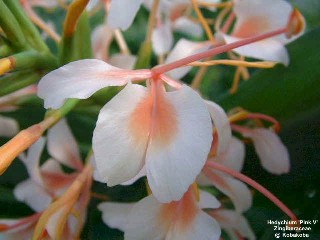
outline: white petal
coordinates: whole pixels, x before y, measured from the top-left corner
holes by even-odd
[[[102,219],[105,224],[112,228],[116,228],[122,231],[124,231],[125,228],[127,224],[128,216],[134,204],[124,203],[120,203],[104,202],[106,203],[101,203],[98,205],[98,209],[102,212]]]
[[[289,63],[289,58],[288,53],[286,49],[282,43],[274,39],[267,39],[253,43],[237,48],[233,49],[233,51],[241,55],[245,56],[259,59],[263,60],[279,62],[284,64],[286,67]],[[223,34],[223,37],[227,44],[240,40],[240,38],[233,37]]]
[[[237,17],[237,20],[235,28],[235,36],[242,37],[247,37],[256,35],[264,33],[286,27],[291,13],[292,9],[291,5],[286,1],[282,0],[272,0],[268,1],[254,0],[235,0],[234,11]]]
[[[43,180],[41,176],[40,169],[40,159],[45,143],[45,139],[42,137],[28,149],[27,157],[23,158],[22,161],[25,165],[27,169],[29,175],[32,180],[40,186],[43,185]]]
[[[138,174],[144,164],[144,158],[147,145],[148,136],[141,138],[141,142],[137,143],[135,137],[131,134],[132,129],[131,114],[135,111],[137,106],[147,95],[147,89],[142,86],[134,84],[128,84],[125,88],[110,101],[101,109],[93,136],[93,141],[94,159],[97,171],[98,171],[100,176],[107,182],[108,186],[113,186],[129,180]]]
[[[61,119],[56,125],[49,129],[48,134],[48,151],[50,155],[61,163],[74,169],[82,169],[82,164],[81,160],[78,146],[65,119]]]
[[[171,28],[168,22],[165,22],[165,23],[158,26],[153,30],[152,37],[152,45],[154,52],[158,55],[162,55],[170,51],[171,48],[173,44],[173,37]]]
[[[150,187],[155,197],[161,202],[168,202],[180,199],[194,181],[204,165],[212,143],[212,126],[210,117],[205,104],[201,97],[192,89],[184,85],[182,88],[176,91],[165,93],[165,97],[167,101],[173,108],[175,112],[175,118],[177,123],[173,138],[165,143],[159,143],[158,139],[152,139],[148,148],[146,158],[146,164],[147,176]],[[171,124],[175,124],[173,121]]]
[[[206,101],[207,107],[214,124],[215,130],[217,131],[218,137],[218,145],[217,152],[218,156],[220,154],[227,149],[229,144],[231,140],[231,129],[228,117],[225,112],[220,106],[215,103],[210,101]]]
[[[108,61],[111,65],[124,69],[133,69],[137,59],[137,57],[133,55],[115,54],[111,56],[111,57]]]
[[[204,42],[194,42],[184,39],[180,39],[177,43],[173,49],[169,54],[165,62],[166,63],[170,63],[176,61],[180,59],[205,50],[209,47],[208,43]],[[188,66],[187,67],[183,67],[172,70],[168,72],[168,75],[173,78],[178,79],[182,78],[184,76],[190,71],[192,67]]]
[[[244,163],[245,153],[245,147],[243,142],[238,139],[234,137],[231,137],[231,140],[227,149],[222,153],[214,158],[213,161],[217,162],[227,167],[239,172],[241,171]]]
[[[199,211],[199,212],[196,216],[193,223],[182,231],[181,229],[177,227],[171,228],[169,233],[167,234],[166,239],[167,240],[196,240],[194,239],[201,240],[216,240],[220,239],[221,231],[219,224],[210,216],[202,211]]]
[[[52,159],[48,159],[41,167],[41,172],[46,172],[56,174],[66,174],[63,171],[61,166],[56,160]]]
[[[92,10],[99,5],[100,1],[101,0],[90,0],[86,7],[86,10],[91,11]]]
[[[225,176],[215,171],[212,171],[213,173],[211,180],[213,180],[213,182],[214,186],[226,195],[231,199],[234,205],[236,210],[239,212],[243,212],[247,210],[251,207],[252,203],[252,196],[250,191],[248,187],[243,183],[238,180],[235,179],[228,176]]]
[[[176,19],[173,24],[173,29],[180,32],[190,35],[190,36],[200,38],[203,34],[203,30],[200,24],[195,22],[191,20],[186,17],[181,17],[177,19]]]
[[[255,236],[247,220],[243,216],[236,212],[231,210],[222,209],[220,210],[214,210],[212,215],[217,219],[222,228],[228,230],[228,229],[233,230],[235,230],[239,233],[244,237],[250,240],[255,240]]]
[[[109,12],[107,21],[109,26],[113,28],[120,28],[123,30],[125,30],[130,27],[138,11],[143,0],[112,0],[111,3],[110,11]]]
[[[14,192],[15,197],[20,201],[24,202],[34,210],[38,212],[42,211],[48,207],[52,200],[48,193],[41,187],[31,180],[27,180],[20,183],[15,187]]]
[[[91,39],[94,56],[97,59],[104,60],[102,61],[107,61],[108,59],[109,48],[111,43],[113,39],[113,31],[105,24],[103,24],[98,26],[93,30]],[[112,65],[114,64],[109,63]]]
[[[145,167],[143,167],[136,176],[128,181],[125,182],[120,185],[130,185],[137,181],[138,180],[143,177],[146,176],[146,171]]]
[[[204,191],[200,191],[200,200],[198,204],[201,209],[208,208],[219,208],[221,204],[220,203],[213,195],[209,193]]]
[[[48,233],[48,234],[51,238],[52,239],[58,239],[56,235],[57,231],[58,227],[59,229],[59,224],[61,224],[61,219],[65,214],[69,210],[67,206],[64,206],[59,209],[52,215],[51,216],[48,221],[46,225],[46,229]],[[64,226],[64,233],[67,231],[66,226]],[[63,238],[61,239],[66,239],[64,238]]]
[[[212,183],[202,171],[197,177],[196,182],[198,185],[203,186],[212,186]]]
[[[163,221],[165,219],[161,219],[161,204],[151,195],[133,205],[131,211],[127,217],[127,224],[125,228],[125,240],[142,240],[140,239],[156,240],[165,239],[166,234],[168,229],[169,222]]]
[[[13,119],[8,117],[0,116],[0,137],[12,137],[18,133],[19,131],[18,123]]]
[[[38,87],[38,96],[44,99],[45,108],[57,108],[61,107],[67,98],[74,98],[85,99],[89,97],[94,93],[102,88],[109,86],[120,86],[125,85],[128,81],[130,77],[121,75],[121,69],[112,66],[100,60],[92,59],[85,59],[72,62],[57,69],[44,76],[40,81]],[[111,72],[120,74],[107,75]]]
[[[243,135],[252,139],[257,153],[261,161],[262,166],[271,173],[275,174],[279,174],[288,173],[290,168],[290,164],[289,155],[287,148],[282,143],[280,138],[275,133],[270,130],[262,128],[254,129],[246,133],[243,133]]]

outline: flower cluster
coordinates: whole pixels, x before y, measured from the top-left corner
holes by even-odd
[[[108,200],[98,205],[104,223],[110,227],[123,230],[125,239],[167,239],[199,239],[208,240],[221,239],[221,228],[233,239],[255,239],[255,235],[243,214],[252,206],[252,194],[247,183],[268,197],[294,220],[296,216],[279,200],[267,190],[251,179],[241,174],[245,158],[245,143],[252,143],[264,169],[274,174],[284,174],[290,170],[289,152],[278,137],[279,124],[274,118],[260,113],[255,113],[239,108],[227,112],[216,103],[205,99],[198,90],[207,67],[219,64],[235,66],[236,70],[232,92],[236,92],[240,78],[249,79],[248,67],[270,68],[279,63],[289,65],[289,58],[285,45],[302,34],[304,29],[304,20],[300,13],[284,0],[261,1],[251,0],[220,1],[216,0],[176,0],[172,1],[158,0],[116,0],[94,1],[76,0],[71,3],[67,1],[31,1],[25,0],[21,2],[25,12],[48,36],[61,43],[62,49],[60,64],[41,78],[37,85],[25,88],[0,99],[0,110],[16,105],[18,99],[32,93],[37,89],[37,96],[44,100],[44,107],[49,110],[44,121],[20,132],[0,150],[0,157],[4,156],[0,163],[2,173],[18,155],[24,164],[30,178],[18,184],[13,191],[16,198],[35,211],[33,215],[14,220],[0,219],[0,231],[10,238],[37,239],[78,239],[85,222],[93,179],[112,187],[118,185],[130,185],[144,176],[149,194],[136,203],[110,201],[109,196],[104,195]],[[109,87],[117,87],[117,93],[100,108],[92,138],[92,150],[88,151],[86,161],[82,161],[77,143],[64,117],[79,101],[74,99],[94,99],[98,91]],[[94,59],[70,53],[76,49],[79,39],[75,32],[76,26],[81,24],[84,10],[92,14],[99,10],[106,13],[103,24],[96,27],[91,36]],[[130,27],[138,11],[149,11],[149,22],[145,41],[136,57],[131,53],[122,32]],[[68,7],[67,17],[62,38],[45,22],[37,14],[33,7],[54,9],[59,6]],[[17,125],[11,119],[0,117],[0,135],[10,137],[18,132]],[[0,73],[6,73],[14,69],[12,58],[7,57],[0,66]],[[196,66],[201,67],[190,87],[184,82]],[[40,160],[46,142],[50,158],[41,165]],[[214,60],[215,55],[228,52],[230,59]],[[151,59],[152,49],[159,64],[150,69]],[[121,53],[111,51],[113,42],[118,44]],[[175,43],[176,32],[190,39],[182,38]],[[227,197],[230,204],[223,204],[221,196]],[[246,61],[246,57],[264,61]],[[48,129],[46,140],[41,135]],[[47,51],[38,51],[41,56]],[[208,189],[218,190],[208,193]],[[29,147],[27,154],[22,152]],[[202,39],[205,32],[207,40]],[[36,49],[30,42],[29,47]]]

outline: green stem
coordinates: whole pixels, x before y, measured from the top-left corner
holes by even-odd
[[[15,17],[3,1],[4,0],[0,0],[0,25],[2,29],[6,35],[9,40],[10,38],[10,40],[12,44],[17,50],[26,49],[26,40],[18,22],[17,21]]]
[[[28,43],[35,49],[39,50],[40,51],[49,52],[49,50],[44,41],[43,41],[39,32],[35,26],[27,16],[24,12],[23,9],[17,0],[5,0],[5,3],[15,17],[19,24],[20,24],[22,31],[26,38]]]

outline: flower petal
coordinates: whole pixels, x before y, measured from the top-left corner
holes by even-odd
[[[171,27],[169,23],[170,22],[166,22],[158,26],[153,30],[152,37],[152,45],[154,52],[158,55],[162,55],[170,51],[171,48],[173,44],[173,37]]]
[[[252,139],[257,153],[260,159],[262,165],[265,169],[274,174],[279,174],[288,173],[290,168],[290,164],[289,155],[287,148],[283,144],[278,136],[272,131],[267,129],[261,128],[257,128],[244,133],[243,135]]]
[[[170,63],[199,52],[206,50],[209,46],[210,45],[206,42],[194,42],[184,39],[180,39],[176,44],[175,46],[169,54],[165,62],[166,63]],[[183,67],[169,71],[167,74],[171,77],[177,79],[179,79],[186,75],[191,69],[193,67],[187,66]]]
[[[237,48],[233,49],[233,51],[241,55],[254,58],[260,59],[262,60],[273,61],[282,63],[286,66],[288,66],[289,62],[289,56],[287,50],[282,43],[274,39],[267,39],[253,43]],[[226,42],[227,44],[235,42],[240,40],[240,38],[238,38],[230,36],[223,34],[222,36]]]
[[[89,97],[94,93],[102,88],[110,86],[120,86],[124,85],[129,81],[130,77],[122,74],[121,69],[112,66],[100,60],[92,59],[85,59],[72,62],[57,69],[44,76],[40,81],[38,87],[38,96],[44,99],[45,108],[57,108],[61,107],[67,98],[74,98],[85,99]]]
[[[13,119],[8,117],[0,116],[0,136],[5,137],[12,137],[18,133],[19,131],[18,123]]]
[[[287,1],[281,0],[271,0],[267,2],[258,0],[235,0],[234,11],[237,17],[237,21],[235,27],[234,36],[243,38],[252,36],[264,33],[286,27],[289,20],[290,15],[292,11],[292,7]]]
[[[141,200],[137,203],[133,205],[131,211],[127,217],[127,224],[125,227],[125,239],[134,240],[148,239],[152,240],[159,239],[165,239],[166,233],[167,233],[170,222],[164,221],[161,217],[161,208],[162,204],[161,204],[151,195]]]
[[[37,142],[32,145],[29,149],[26,157],[22,158],[22,162],[24,163],[27,169],[29,175],[32,180],[40,186],[44,185],[43,184],[43,180],[41,176],[40,169],[40,158],[44,148],[45,142],[45,140],[42,136]]]
[[[105,24],[103,24],[98,26],[93,30],[91,39],[94,56],[97,59],[104,60],[102,61],[107,61],[109,52],[109,47],[113,39],[113,33],[111,29]]]
[[[173,228],[171,228],[166,237],[167,240],[195,240],[193,239],[202,240],[216,240],[220,239],[221,231],[220,227],[217,221],[207,214],[202,211],[199,211],[194,220],[192,224],[192,225],[187,226],[189,227],[187,228],[182,229],[178,227],[176,223]]]
[[[49,194],[45,191],[46,190],[31,180],[27,180],[20,183],[15,187],[14,192],[15,197],[20,201],[24,202],[25,203],[37,212],[43,211],[44,209],[48,207],[52,200],[52,199]]]
[[[211,215],[218,220],[219,223],[223,229],[227,230],[227,234],[229,232],[228,230],[234,231],[235,230],[243,237],[250,240],[255,240],[255,236],[247,220],[243,216],[236,212],[231,210],[224,209],[214,210],[209,214]]]
[[[74,169],[81,169],[83,165],[81,161],[79,150],[77,143],[72,134],[70,128],[69,128],[65,119],[61,119],[56,125],[49,129],[48,134],[48,151],[50,155],[61,163],[65,165]]]
[[[125,182],[120,185],[130,185],[137,181],[138,180],[143,177],[146,176],[146,171],[145,167],[143,167],[136,176],[128,181]]]
[[[107,20],[109,26],[113,28],[120,28],[124,30],[128,29],[131,25],[138,11],[143,0],[112,0],[110,9]]]
[[[203,34],[203,30],[200,24],[195,22],[191,20],[186,17],[180,17],[173,22],[173,29],[179,32],[181,32],[190,35],[190,36],[200,38]]]
[[[128,84],[125,88],[110,101],[101,109],[93,136],[93,141],[94,159],[97,171],[98,171],[100,176],[107,182],[108,186],[113,186],[127,181],[136,176],[143,166],[144,164],[144,158],[148,139],[148,135],[142,136],[137,143],[137,138],[133,136],[132,131],[139,131],[132,128],[131,123],[132,125],[131,117],[140,102],[146,97],[148,92],[146,88],[142,86],[134,84]],[[142,118],[146,117],[148,113],[141,112],[146,115],[139,116]]]
[[[217,162],[227,167],[239,172],[241,171],[244,163],[245,153],[245,147],[243,142],[238,139],[234,137],[231,137],[231,140],[227,149],[222,153],[214,158],[213,157],[213,161]]]
[[[201,209],[208,208],[219,208],[221,204],[220,203],[213,195],[209,193],[204,191],[200,191],[200,200],[198,204]]]
[[[252,203],[252,196],[250,191],[248,187],[243,183],[233,178],[220,173],[215,171],[211,172],[213,173],[208,176],[214,185],[214,186],[231,199],[235,207],[236,211],[241,212],[243,212],[247,210],[251,207]]]
[[[212,143],[212,126],[210,117],[205,104],[201,97],[191,88],[184,85],[182,88],[176,91],[165,93],[162,108],[167,110],[172,107],[170,115],[164,111],[161,119],[166,119],[161,126],[157,126],[157,130],[159,131],[159,135],[164,132],[165,124],[170,125],[170,139],[161,139],[156,136],[151,139],[146,156],[146,164],[147,176],[150,187],[155,197],[161,202],[169,202],[173,200],[179,200],[192,184],[204,165]],[[166,106],[163,105],[166,101]]]
[[[134,204],[124,203],[120,203],[104,202],[106,203],[101,203],[98,205],[98,209],[102,212],[102,219],[105,224],[112,228],[116,228],[121,230],[123,232],[127,224],[128,216]]]
[[[111,57],[108,61],[111,65],[124,69],[133,69],[137,59],[137,57],[133,55],[117,54],[115,54],[111,56]]]
[[[229,143],[231,140],[231,129],[228,117],[225,112],[219,105],[215,103],[210,101],[206,101],[207,107],[214,124],[215,130],[217,131],[218,137],[218,142],[217,155],[221,154],[224,151],[228,148]]]

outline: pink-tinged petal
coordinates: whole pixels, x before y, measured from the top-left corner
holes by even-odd
[[[244,163],[245,153],[245,147],[243,142],[238,139],[234,137],[231,137],[231,140],[227,149],[222,153],[214,158],[213,157],[213,161],[220,163],[225,166],[239,172],[241,171]]]
[[[146,164],[147,176],[150,187],[155,197],[161,202],[169,202],[173,200],[179,200],[194,181],[204,165],[212,143],[212,127],[210,115],[202,98],[191,88],[184,85],[179,90],[166,93],[157,99],[159,107],[157,110],[157,121],[154,125],[153,131],[154,135],[151,137],[146,156]]]
[[[107,20],[109,26],[113,28],[120,28],[124,30],[128,29],[131,25],[143,1],[144,0],[112,0],[110,9]]]
[[[43,211],[50,204],[52,200],[51,196],[46,192],[44,188],[40,186],[31,180],[27,180],[20,183],[15,187],[14,192],[15,197],[20,201],[21,201],[25,203],[37,212]]]
[[[158,55],[162,55],[168,53],[172,47],[173,43],[173,37],[171,27],[168,21],[158,26],[153,30],[152,37],[152,45],[154,52]]]
[[[18,123],[13,119],[8,117],[0,116],[0,137],[12,137],[18,133],[19,131]]]
[[[201,209],[210,208],[219,208],[221,204],[220,203],[213,195],[209,193],[204,191],[200,191],[200,200],[198,204]]]
[[[255,240],[256,239],[254,234],[247,220],[243,216],[236,212],[231,210],[222,209],[220,210],[214,210],[209,214],[212,216],[218,221],[222,228],[226,230],[227,233],[231,233],[233,235],[229,236],[231,239],[235,239],[239,239],[237,235],[236,235],[235,231],[236,232],[247,239],[251,240]],[[235,235],[237,236],[236,238],[231,237]]]
[[[51,173],[56,174],[66,174],[63,171],[61,166],[56,160],[52,159],[48,159],[41,167],[41,172]]]
[[[106,61],[108,60],[109,50],[110,45],[113,39],[113,31],[105,24],[97,26],[94,30],[93,30],[91,39],[94,56],[95,58],[101,60]]]
[[[148,96],[148,92],[146,88],[142,86],[134,84],[128,84],[125,88],[110,101],[101,109],[93,136],[93,143],[94,159],[96,168],[100,175],[109,186],[113,186],[127,181],[135,177],[144,165],[144,160],[148,138],[147,134],[143,135],[139,133],[140,129],[144,133],[149,130],[144,128],[148,126],[139,126],[141,127],[136,129],[134,125],[136,121],[143,121],[143,118],[148,118],[147,112],[142,111],[139,119],[133,119],[133,115],[141,102]]]
[[[101,1],[99,0],[90,0],[86,7],[86,10],[90,11],[99,6],[99,5]]]
[[[132,55],[119,54],[115,54],[111,56],[108,61],[111,65],[124,69],[133,69],[135,65],[137,58],[136,56]]]
[[[279,174],[288,173],[290,169],[290,165],[289,154],[287,148],[283,144],[277,134],[270,130],[262,128],[257,128],[259,129],[254,129],[247,132],[243,133],[244,136],[252,139],[257,153],[260,159],[262,165],[265,169],[274,174]]]
[[[150,240],[161,239],[165,239],[169,226],[171,222],[171,219],[163,218],[162,214],[162,205],[151,195],[150,195],[132,206],[132,208],[127,218],[127,224],[124,229],[125,235],[124,234],[125,239],[132,240],[137,240],[146,239]]]
[[[200,24],[195,22],[191,20],[186,17],[180,17],[173,22],[173,26],[172,26],[175,31],[181,32],[189,35],[193,37],[200,38],[203,34],[203,30]]]
[[[234,6],[234,11],[237,17],[235,28],[233,35],[234,36],[242,38],[251,37],[260,34],[286,27],[289,20],[292,9],[291,5],[287,1],[281,0],[272,0],[268,1],[254,0],[236,0]]]
[[[195,217],[195,218],[191,224],[186,228],[182,229],[176,225],[174,225],[173,229],[172,227],[166,236],[165,240],[195,240],[193,239],[202,240],[216,240],[220,239],[221,231],[220,227],[217,221],[207,214],[202,211],[199,211]]]
[[[22,161],[25,165],[27,169],[29,175],[32,180],[40,186],[44,185],[43,184],[43,180],[41,176],[40,169],[40,158],[45,144],[45,140],[44,138],[40,138],[37,142],[32,145],[29,149],[26,157],[22,158]]]
[[[210,101],[206,101],[206,104],[211,117],[212,118],[215,129],[217,131],[218,139],[217,155],[218,155],[225,151],[228,147],[231,140],[231,129],[228,117],[225,112],[220,106],[215,103]]]
[[[241,212],[243,212],[247,210],[251,207],[252,203],[252,196],[250,191],[248,187],[243,183],[233,178],[224,175],[215,171],[211,171],[213,173],[208,176],[212,182],[214,186],[231,199],[235,207],[236,211]]]
[[[124,231],[125,228],[127,224],[128,216],[134,204],[124,203],[120,203],[104,202],[106,203],[101,203],[98,205],[98,209],[102,212],[102,219],[105,224],[112,228],[115,228]]]
[[[121,86],[126,84],[130,80],[130,76],[122,73],[121,69],[112,66],[100,60],[92,59],[85,59],[72,62],[57,69],[44,76],[40,81],[38,87],[38,96],[44,99],[45,108],[57,108],[61,107],[66,99],[73,98],[85,99],[89,97],[97,91],[105,87],[112,86]]]
[[[207,42],[194,42],[184,39],[180,39],[172,50],[169,54],[165,62],[166,63],[170,63],[176,61],[180,59],[205,50],[209,48],[209,43]],[[168,74],[171,78],[179,79],[186,75],[191,69],[192,67],[188,66],[187,67],[183,67],[169,71]]]
[[[233,51],[241,55],[245,56],[259,59],[264,60],[277,62],[282,63],[286,66],[289,64],[289,57],[288,53],[286,49],[282,43],[274,39],[267,39],[260,41],[237,48],[233,49]],[[240,40],[240,38],[238,38],[230,36],[224,34],[222,35],[227,44],[235,42]]]
[[[128,181],[125,182],[120,185],[130,185],[137,181],[138,180],[143,177],[146,176],[146,171],[145,167],[143,167],[136,176]]]
[[[70,128],[69,128],[65,119],[61,119],[56,125],[49,129],[48,134],[48,151],[50,155],[61,163],[65,165],[74,169],[81,169],[83,165],[81,161],[79,150],[77,143],[71,132]]]

